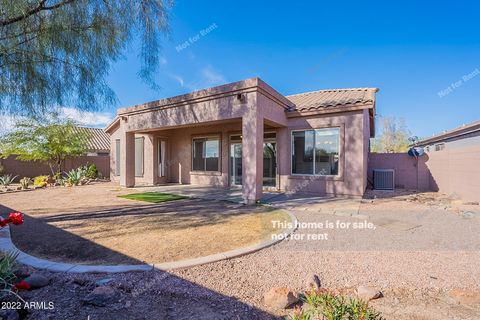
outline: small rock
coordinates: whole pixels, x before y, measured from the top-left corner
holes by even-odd
[[[16,267],[14,271],[15,276],[19,278],[26,278],[36,271],[35,269],[29,266],[25,265],[21,265],[17,267]]]
[[[41,288],[49,284],[50,281],[51,280],[46,277],[38,273],[33,273],[24,280],[30,285],[32,289],[36,289]]]
[[[106,279],[102,279],[95,281],[95,283],[98,287],[99,286],[105,285],[109,283],[114,280],[111,278],[104,278]]]
[[[473,291],[460,289],[454,289],[449,291],[449,296],[455,300],[458,304],[470,305],[475,304],[480,304],[480,292]]]
[[[462,204],[467,205],[480,205],[480,203],[476,201],[472,201],[470,202],[465,202]]]
[[[293,293],[290,289],[282,287],[273,288],[264,294],[264,304],[269,307],[273,309],[285,309],[291,305],[299,301],[299,299],[297,295]]]
[[[1,310],[0,311],[0,318],[4,320],[16,320],[20,319],[20,317],[18,313],[15,309],[3,309]]]
[[[82,300],[84,304],[90,304],[96,306],[100,306],[102,307],[108,305],[106,304],[117,302],[119,298],[119,294],[116,290],[109,286],[101,286],[97,287]]]
[[[376,299],[383,297],[383,296],[382,292],[373,288],[364,286],[359,286],[357,289],[357,296],[361,299],[367,301],[373,300]]]
[[[311,290],[312,288],[316,290],[317,290],[321,287],[321,283],[319,278],[317,275],[313,274],[308,276],[306,283],[307,290]]]
[[[467,212],[463,212],[462,215],[465,218],[473,218],[477,216],[480,216],[480,213],[469,211],[465,211]]]
[[[73,278],[72,282],[75,284],[82,286],[87,286],[92,284],[92,282],[84,278],[80,277],[77,277]]]

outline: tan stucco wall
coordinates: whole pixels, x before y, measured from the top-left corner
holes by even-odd
[[[234,133],[241,133],[243,137],[243,183],[244,197],[251,199],[260,199],[262,192],[263,162],[263,134],[266,127],[277,132],[277,179],[279,188],[288,191],[353,195],[358,196],[363,194],[367,181],[368,143],[370,132],[367,110],[362,110],[330,114],[290,117],[285,111],[285,99],[261,81],[254,89],[247,86],[239,91],[231,91],[213,96],[206,96],[183,104],[179,96],[171,99],[176,101],[174,106],[164,105],[157,107],[155,103],[120,110],[118,125],[109,129],[112,145],[112,180],[119,181],[123,185],[162,183],[166,182],[222,186],[229,187],[229,136]],[[291,176],[291,130],[323,128],[336,126],[341,128],[340,177],[304,176]],[[221,138],[221,172],[192,173],[192,137],[204,135],[215,135]],[[128,157],[122,149],[122,175],[120,179],[114,175],[115,163],[115,139],[122,139],[122,146],[132,148],[132,141],[139,136],[145,136],[144,177],[133,177],[132,150]],[[158,139],[167,140],[167,159],[166,178],[158,179]],[[127,171],[127,177],[122,176]]]
[[[349,195],[358,196],[363,195],[366,184],[366,169],[365,142],[366,140],[365,135],[369,136],[369,128],[365,127],[364,114],[361,110],[355,112],[339,114],[331,114],[313,117],[306,117],[290,118],[288,122],[288,129],[282,130],[280,140],[285,151],[280,153],[280,160],[282,164],[280,168],[280,188],[288,192],[300,192],[323,193],[339,195]],[[341,132],[341,144],[340,157],[339,176],[335,177],[309,176],[307,175],[291,175],[291,133],[293,130],[326,128],[327,127],[339,127]]]
[[[426,164],[430,172],[430,188],[435,191],[439,191],[446,194],[459,197],[466,201],[480,201],[480,145],[467,145],[456,148],[450,148],[447,142],[445,149],[440,151],[435,151],[427,153],[428,160]]]

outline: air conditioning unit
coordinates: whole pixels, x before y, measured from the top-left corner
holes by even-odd
[[[395,171],[392,169],[373,169],[373,177],[374,189],[377,190],[394,190],[395,184],[394,177],[395,179]]]

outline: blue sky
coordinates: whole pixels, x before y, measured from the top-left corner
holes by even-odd
[[[114,64],[108,81],[118,96],[118,106],[127,106],[238,80],[258,76],[285,95],[322,89],[354,87],[378,87],[377,114],[384,116],[404,117],[413,134],[424,137],[480,119],[480,24],[478,16],[480,5],[478,1],[404,1],[396,3],[388,1],[242,1],[235,5],[229,1],[184,1],[178,0],[171,12],[171,34],[164,40],[161,67],[156,78],[161,90],[153,91],[137,77],[139,64],[135,50],[128,51],[126,59]],[[191,38],[196,39],[183,49],[178,47]],[[102,111],[112,114],[116,113],[113,107]],[[210,33],[201,32],[210,27]]]

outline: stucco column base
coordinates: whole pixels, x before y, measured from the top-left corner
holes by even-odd
[[[120,170],[120,186],[127,187],[133,187],[135,184],[135,134],[130,132],[125,132],[122,136],[120,140],[121,149]]]
[[[155,178],[158,173],[156,164],[158,163],[158,154],[157,147],[155,144],[155,137],[152,135],[145,135],[144,144],[144,183],[148,185],[155,185]]]
[[[242,187],[243,199],[246,204],[253,204],[262,198],[263,178],[263,117],[260,117],[257,113],[255,109],[249,111],[243,116],[242,121]]]

